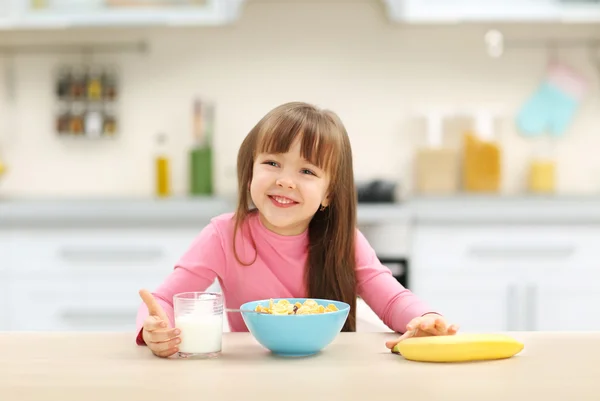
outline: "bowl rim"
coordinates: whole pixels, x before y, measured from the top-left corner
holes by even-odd
[[[279,300],[284,300],[284,299],[289,301],[293,299],[297,300],[301,299],[306,300],[314,300],[318,302],[328,303],[336,303],[341,304],[345,307],[340,308],[336,311],[325,313],[312,314],[288,315],[282,315],[260,314],[262,316],[276,316],[277,318],[294,317],[323,316],[345,313],[350,311],[351,307],[348,303],[341,301],[330,299],[317,298],[305,297],[280,297],[276,298],[271,298],[256,300],[248,301],[240,305],[239,309],[245,309],[244,306],[250,303],[259,303],[266,302],[268,303],[271,299],[275,302]],[[241,314],[249,314],[253,312],[248,312],[242,311]]]

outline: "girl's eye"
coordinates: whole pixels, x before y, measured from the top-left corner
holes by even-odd
[[[270,165],[276,167],[277,167],[277,163],[273,161],[266,161],[262,163],[265,164]]]
[[[301,171],[305,174],[314,175],[316,176],[316,174],[310,170],[306,169],[302,169]]]

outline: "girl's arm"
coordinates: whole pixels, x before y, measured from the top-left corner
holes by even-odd
[[[174,327],[174,320],[173,297],[176,293],[206,290],[214,281],[218,277],[222,280],[226,273],[225,253],[220,236],[214,224],[210,222],[193,241],[191,245],[176,264],[173,270],[166,278],[152,293],[169,318],[172,327]],[[142,303],[139,308],[136,321],[137,333],[136,344],[145,345],[141,333],[143,323],[148,314],[147,307]]]
[[[361,232],[357,230],[356,243],[356,260],[357,288],[358,294],[390,329],[400,333],[405,333],[407,324],[414,318],[428,313],[436,313],[422,300],[409,290],[402,286],[393,276],[389,268],[381,264],[374,250]]]

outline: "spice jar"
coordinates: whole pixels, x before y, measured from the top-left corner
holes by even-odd
[[[83,115],[84,109],[83,104],[79,103],[73,103],[71,107],[70,129],[70,133],[76,135],[82,135],[84,131],[84,124]]]
[[[57,115],[56,128],[57,133],[63,135],[69,133],[70,129],[70,119],[71,117],[69,111],[69,107],[66,105],[60,105]]]
[[[82,67],[76,67],[73,69],[71,83],[70,87],[71,97],[76,100],[84,98],[86,91],[86,78],[85,69]]]
[[[93,137],[98,137],[102,136],[103,132],[103,114],[99,104],[92,104],[88,106],[88,109],[85,115],[85,130],[86,136]]]
[[[104,118],[104,134],[111,136],[115,134],[117,129],[116,126],[116,120],[115,113],[113,107],[107,104],[105,105]]]
[[[102,75],[103,79],[102,78],[103,84],[103,96],[105,100],[114,101],[117,97],[117,79],[116,72],[114,68],[108,68],[104,70]]]
[[[56,94],[59,99],[64,99],[68,98],[70,94],[71,82],[72,81],[71,70],[68,66],[64,66],[59,69],[56,85]]]
[[[102,99],[103,90],[102,77],[102,70],[98,67],[91,67],[89,73],[87,84],[87,99],[93,101],[97,101]]]

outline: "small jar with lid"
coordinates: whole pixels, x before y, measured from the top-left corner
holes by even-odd
[[[108,67],[104,69],[102,74],[103,98],[108,101],[116,101],[118,96],[117,81],[117,75],[115,67]]]
[[[109,104],[105,104],[104,110],[103,129],[104,135],[111,136],[115,135],[117,130],[116,114],[113,106]]]
[[[68,105],[64,103],[58,104],[58,109],[56,119],[56,132],[61,135],[69,134],[70,129],[70,120],[71,118],[70,113],[70,109]]]
[[[56,83],[56,95],[60,100],[68,99],[71,95],[71,89],[72,79],[71,68],[67,66],[60,66]]]
[[[89,74],[87,82],[87,99],[90,101],[98,101],[102,99],[103,93],[103,85],[102,68],[98,66],[92,66],[89,70]]]
[[[86,71],[84,67],[78,66],[73,68],[72,72],[72,76],[70,88],[70,94],[72,99],[77,100],[81,100],[85,97],[86,93]]]
[[[104,118],[102,109],[100,104],[92,103],[88,105],[87,110],[85,114],[85,119],[84,123],[86,136],[93,138],[97,138],[103,136],[103,130]]]
[[[74,102],[71,106],[70,120],[69,129],[70,133],[74,135],[83,135],[85,126],[84,123],[84,111],[85,109],[83,103],[78,102]]]

